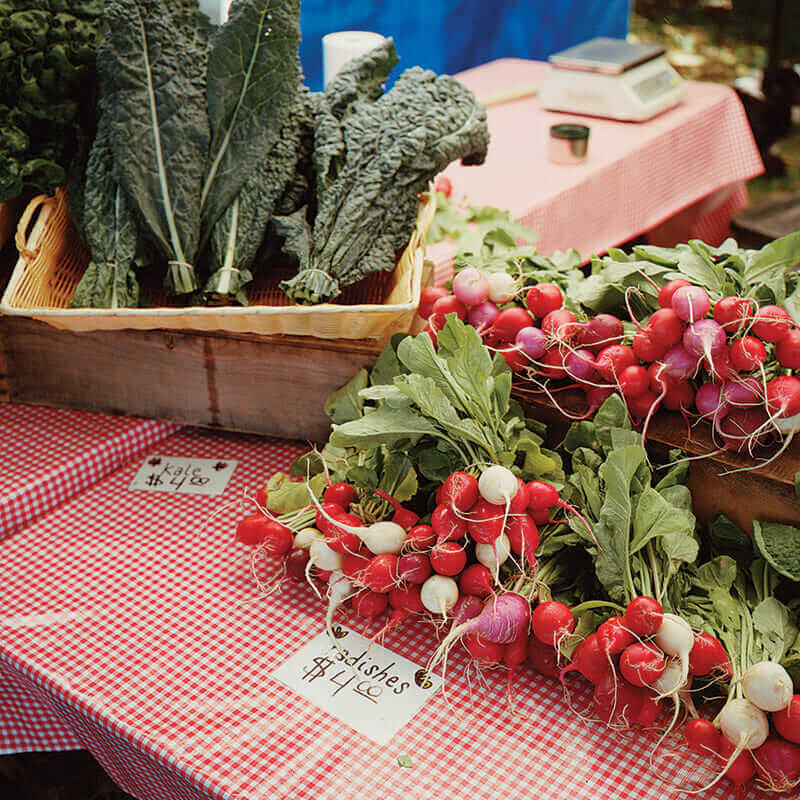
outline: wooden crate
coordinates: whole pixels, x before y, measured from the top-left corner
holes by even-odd
[[[239,335],[184,331],[108,331],[80,332],[62,331],[41,322],[21,317],[0,318],[6,365],[7,400],[15,402],[140,415],[196,425],[320,442],[329,436],[329,421],[322,410],[325,396],[349,380],[360,368],[372,366],[381,348],[375,340],[327,340],[308,337]]]
[[[800,469],[800,440],[795,440],[779,459],[760,469],[753,469],[754,460],[744,455],[724,452],[693,460],[690,469],[690,480],[695,514],[702,523],[721,512],[746,531],[751,532],[753,519],[800,525],[800,500],[794,490],[795,475]],[[680,448],[690,456],[701,456],[714,452],[718,447],[711,439],[709,426],[704,424],[693,427],[690,432],[681,414],[661,410],[651,421],[648,431],[648,446],[661,453],[671,448]],[[545,397],[515,389],[514,394],[530,415],[547,423],[552,443],[559,442],[570,423]],[[561,392],[558,402],[567,409],[580,413],[585,407],[577,392]]]

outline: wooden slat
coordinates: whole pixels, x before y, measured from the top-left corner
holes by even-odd
[[[1,325],[7,345],[9,393],[12,401],[140,415],[197,425],[297,439],[324,441],[329,434],[329,421],[322,409],[327,395],[350,379],[359,368],[373,364],[380,350],[376,343],[365,341],[338,342],[300,337],[256,337],[157,331],[102,331],[83,333],[61,331],[34,320],[6,316]]]
[[[756,462],[745,455],[716,451],[719,447],[711,439],[709,425],[701,424],[688,431],[685,420],[677,413],[661,411],[652,419],[648,432],[648,445],[663,453],[670,448],[679,448],[691,456],[706,456],[691,461],[690,480],[695,513],[702,523],[721,512],[749,533],[754,519],[800,525],[800,500],[794,490],[795,475],[800,469],[800,441],[795,440],[780,458],[763,468],[755,469]],[[515,395],[531,415],[548,423],[552,443],[558,442],[565,432],[569,423],[548,399],[515,390]],[[566,409],[580,413],[585,407],[578,393],[564,392],[558,394],[558,402]]]

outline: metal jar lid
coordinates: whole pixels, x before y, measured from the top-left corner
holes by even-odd
[[[573,123],[562,123],[551,126],[548,150],[548,157],[550,161],[560,164],[573,164],[580,163],[586,159],[588,150],[589,126]]]

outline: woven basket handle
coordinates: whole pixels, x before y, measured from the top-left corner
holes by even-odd
[[[19,221],[15,237],[15,241],[17,249],[20,254],[29,260],[35,258],[38,254],[38,249],[29,249],[27,246],[27,241],[34,218],[39,210],[49,201],[55,202],[55,198],[45,194],[41,194],[33,198],[26,207]]]

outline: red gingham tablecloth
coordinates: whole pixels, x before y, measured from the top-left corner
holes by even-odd
[[[12,404],[0,404],[0,539],[23,527],[105,476],[161,439],[175,432],[180,427],[172,423],[131,417]]]
[[[323,627],[324,609],[308,587],[292,585],[266,599],[256,594],[248,571],[247,549],[232,542],[243,490],[255,490],[266,476],[287,465],[302,449],[299,445],[185,429],[151,448],[151,454],[239,460],[223,498],[127,491],[140,462],[126,465],[0,545],[5,582],[0,622],[0,752],[81,747],[90,750],[121,787],[142,800],[270,800],[278,798],[422,800],[544,797],[553,800],[661,799],[671,794],[647,766],[653,739],[643,732],[612,734],[568,711],[556,683],[523,669],[515,690],[515,713],[509,712],[502,675],[465,676],[463,656],[455,651],[448,672],[448,703],[440,692],[385,746],[378,746],[273,680],[269,674]],[[388,635],[385,645],[423,665],[432,652],[434,640],[431,627],[420,622]],[[674,781],[687,763],[684,753],[665,759],[660,774]],[[705,798],[727,799],[730,788],[721,784]],[[400,754],[411,756],[410,769],[397,764]],[[587,697],[578,693],[573,702],[586,708]]]
[[[747,194],[742,182],[764,171],[743,109],[733,89],[718,84],[687,82],[687,96],[680,105],[642,123],[624,122],[545,111],[537,95],[487,109],[491,139],[486,165],[466,168],[455,162],[443,174],[451,178],[454,198],[466,198],[471,205],[486,205],[509,210],[513,218],[531,227],[540,237],[536,247],[544,255],[574,247],[586,258],[648,231],[684,209],[689,212],[679,239],[700,238],[717,245],[728,235],[731,216],[747,205]],[[551,67],[545,63],[519,59],[502,59],[464,72],[456,76],[483,100],[523,87],[540,86]],[[587,161],[576,165],[558,165],[546,159],[550,125],[570,120],[590,126]],[[435,245],[427,255],[438,265],[437,278],[452,254],[447,245]],[[726,187],[733,189],[714,199],[713,194]]]

